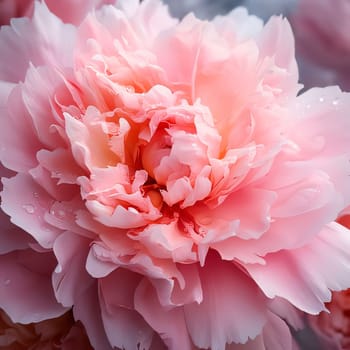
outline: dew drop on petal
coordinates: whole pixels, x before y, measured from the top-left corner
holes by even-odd
[[[126,86],[126,91],[130,93],[134,93],[135,91],[134,87],[130,85]]]
[[[24,204],[23,206],[22,204],[22,208],[29,214],[33,214],[35,211],[35,207],[33,205],[29,204]]]
[[[58,264],[55,269],[54,272],[57,273],[61,273],[62,271],[62,266],[59,264]]]

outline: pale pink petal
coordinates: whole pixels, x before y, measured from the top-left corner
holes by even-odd
[[[74,304],[75,300],[79,299],[80,295],[92,284],[93,280],[88,274],[85,268],[85,263],[89,249],[89,240],[70,232],[65,232],[56,239],[53,247],[53,251],[57,259],[57,265],[53,273],[52,278],[53,287],[57,300],[63,305],[68,307]]]
[[[315,314],[325,309],[324,302],[330,301],[331,295],[330,290],[339,290],[347,288],[350,279],[349,275],[346,271],[350,265],[350,260],[347,254],[350,248],[350,239],[349,230],[338,224],[334,223],[327,226],[307,245],[301,248],[289,251],[282,251],[270,254],[265,257],[266,265],[246,265],[247,270],[267,296],[270,298],[277,296],[284,298],[300,309],[312,314]]]
[[[86,264],[86,268],[90,275],[95,278],[99,278],[104,277],[108,275],[118,267],[115,263],[108,258],[108,253],[104,253],[105,250],[101,246],[97,244],[93,244],[89,251],[89,254],[87,258]]]
[[[36,166],[38,161],[35,158],[36,153],[40,148],[40,144],[35,134],[33,134],[33,128],[31,119],[23,104],[21,88],[18,86],[11,91],[8,99],[6,112],[2,115],[2,119],[6,117],[6,123],[2,123],[2,127],[0,129],[0,154],[3,165],[12,170],[17,171],[26,171]],[[16,129],[16,133],[12,132]]]
[[[274,76],[267,76],[270,80],[266,79],[265,83],[269,84],[271,82],[271,87],[278,85],[281,92],[281,96],[283,97],[296,94],[300,88],[297,83],[298,81],[298,67],[295,59],[294,44],[294,39],[291,26],[287,20],[280,17],[272,17],[265,26],[258,41],[259,45],[259,52],[262,57],[271,57],[278,68],[282,68],[285,72],[281,73],[280,77],[276,76],[276,71],[274,72]],[[276,79],[279,79],[278,84],[276,84]]]
[[[44,218],[54,201],[45,191],[32,180],[30,176],[21,174],[17,174],[16,176],[10,179],[3,180],[4,186],[2,194],[2,202],[1,207],[11,218],[12,222],[30,234],[45,248],[52,247],[54,241],[61,231],[47,223]],[[21,192],[21,196],[18,196],[18,192],[19,188]]]
[[[63,119],[62,115],[57,115],[55,108],[56,101],[54,101],[53,96],[55,96],[56,92],[63,84],[61,76],[54,70],[49,69],[48,67],[34,67],[30,65],[27,70],[25,80],[22,89],[22,96],[24,105],[31,119],[34,130],[43,147],[54,148],[61,146],[61,147],[65,147],[66,143],[64,139],[53,129],[55,125],[63,127]],[[67,97],[67,105],[70,101]]]
[[[75,37],[75,28],[70,25],[64,24],[48,10],[45,4],[36,2],[34,15],[32,20],[26,18],[14,19],[12,22],[12,27],[6,26],[2,26],[0,33],[0,47],[7,47],[2,53],[2,64],[0,68],[0,79],[14,82],[23,81],[30,61],[35,66],[50,64],[54,66],[72,66],[72,54]],[[12,64],[15,57],[17,64]]]

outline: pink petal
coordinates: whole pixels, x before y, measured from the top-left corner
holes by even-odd
[[[72,306],[84,291],[86,289],[90,286],[93,280],[88,274],[85,268],[85,264],[89,248],[90,241],[73,233],[65,232],[57,238],[53,246],[53,250],[58,262],[58,264],[52,276],[52,280],[53,286],[57,300],[64,306]]]
[[[36,158],[36,153],[40,148],[41,146],[36,136],[33,132],[33,127],[31,119],[23,103],[22,96],[21,87],[18,86],[12,90],[8,98],[6,110],[2,116],[6,122],[3,122],[0,131],[0,158],[2,163],[8,168],[15,171],[26,171],[34,167],[38,164]],[[16,129],[16,133],[12,131]]]
[[[52,253],[37,253],[31,250],[23,250],[25,251],[15,252],[0,256],[0,294],[1,306],[11,318],[15,322],[26,323],[39,322],[45,319],[57,317],[68,311],[57,302],[54,296],[51,283],[51,272],[54,268],[55,261]]]
[[[119,269],[100,281],[99,286],[99,293],[102,316],[104,326],[108,339],[112,346],[120,348],[131,349],[136,349],[139,347],[142,349],[149,349],[152,340],[153,330],[137,312],[133,310],[134,302],[134,296],[135,290],[141,279],[141,276],[123,269]]]
[[[291,332],[286,323],[282,319],[270,312],[268,316],[267,322],[263,330],[263,336],[264,342],[266,349],[281,350],[293,350],[293,345]]]
[[[116,2],[116,0],[76,0],[72,2],[71,0],[62,0],[58,1],[54,0],[46,0],[45,2],[50,10],[52,12],[62,20],[65,22],[74,24],[79,25],[85,17],[91,10],[96,9],[100,7],[105,4],[112,4]],[[69,9],[69,11],[66,10]]]
[[[53,201],[41,187],[34,182],[30,176],[22,174],[18,174],[10,179],[4,179],[4,188],[2,194],[2,209],[11,217],[11,221],[34,237],[44,248],[52,247],[54,241],[61,231],[50,225],[44,219],[45,215],[53,203]],[[18,197],[18,191],[22,194]]]
[[[75,320],[80,320],[83,324],[86,330],[87,334],[94,349],[113,350],[112,346],[109,344],[104,328],[102,321],[100,305],[99,306],[98,299],[97,284],[94,284],[85,290],[83,294],[76,301],[73,308],[73,312]]]
[[[227,342],[244,343],[251,339],[255,338],[261,331],[266,319],[266,300],[252,280],[233,263],[223,261],[214,253],[208,255],[205,265],[199,272],[201,280],[203,292],[203,301],[199,304],[193,303],[184,306],[186,323],[193,341],[196,346],[203,348],[224,349]]]
[[[47,9],[46,5],[42,2],[36,2],[34,15],[32,20],[25,18],[13,19],[10,26],[2,26],[0,34],[0,47],[7,47],[2,53],[2,64],[0,68],[0,79],[12,82],[23,81],[30,61],[34,66],[38,66],[47,64],[55,66],[68,66],[72,67],[72,55],[75,38],[75,29],[73,26],[64,24]]]
[[[24,104],[32,120],[35,134],[37,135],[42,144],[49,148],[65,147],[66,142],[58,133],[53,131],[53,125],[63,126],[63,119],[61,115],[58,115],[55,109],[55,98],[59,89],[63,82],[59,73],[50,67],[34,67],[30,65],[27,70],[26,74],[25,81],[22,87],[22,96]],[[67,104],[72,102],[68,100]]]
[[[177,308],[167,309],[160,305],[157,295],[151,284],[145,279],[144,279],[137,289],[135,296],[135,308],[143,317],[147,322],[161,337],[169,350],[175,350],[179,349],[184,350],[192,350],[191,341],[189,337],[182,308]]]
[[[340,290],[348,288],[350,284],[350,277],[347,271],[350,264],[350,260],[348,254],[350,250],[350,239],[349,230],[336,223],[333,223],[326,226],[308,245],[294,250],[271,253],[265,257],[266,265],[248,264],[245,267],[249,273],[266,295],[267,297],[272,298],[278,296],[286,299],[298,308],[311,314],[315,314],[325,309],[324,302],[329,301],[331,297],[331,290]]]

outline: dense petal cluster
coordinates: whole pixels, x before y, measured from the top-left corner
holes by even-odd
[[[331,291],[350,287],[350,231],[334,221],[342,210],[350,205],[349,175],[350,171],[350,96],[337,88],[315,89],[298,96],[298,73],[294,55],[293,37],[288,22],[280,17],[273,18],[265,25],[241,7],[208,23],[189,15],[180,22],[170,16],[159,0],[123,0],[91,12],[79,23],[65,24],[43,4],[36,2],[33,17],[16,19],[0,30],[0,46],[8,48],[0,58],[0,107],[1,111],[0,158],[4,167],[1,209],[11,218],[8,229],[0,233],[0,305],[15,322],[28,323],[59,316],[72,306],[75,319],[83,322],[94,349],[147,349],[243,349],[291,349],[294,345],[286,322],[296,327],[301,326],[295,308],[313,314],[320,312],[331,295]]]

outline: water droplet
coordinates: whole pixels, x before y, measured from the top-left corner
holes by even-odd
[[[320,97],[319,100],[322,104],[324,101],[324,97]]]
[[[126,86],[126,91],[130,93],[134,93],[135,91],[134,87],[130,85]]]
[[[24,204],[26,205],[22,205],[22,208],[29,214],[33,214],[35,211],[35,207],[33,205],[29,204]]]
[[[339,99],[336,99],[332,101],[333,106],[338,106],[339,104]]]
[[[6,279],[4,282],[4,285],[8,286],[10,284],[11,280],[10,279]]]
[[[34,198],[38,198],[39,196],[40,195],[36,192],[33,192],[33,196]]]
[[[55,269],[54,272],[57,273],[61,273],[62,271],[62,266],[59,264],[58,264]]]

